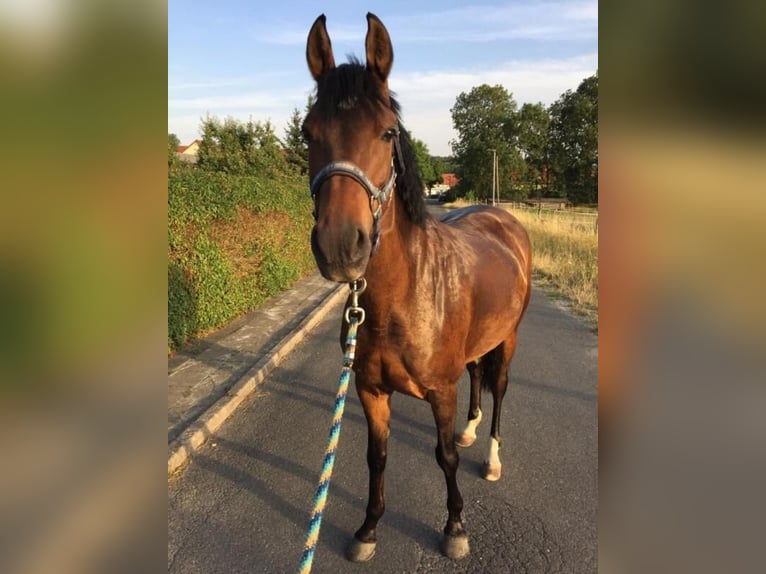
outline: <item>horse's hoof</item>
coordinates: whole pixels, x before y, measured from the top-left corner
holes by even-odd
[[[456,536],[444,536],[442,544],[442,551],[444,555],[453,560],[460,560],[468,556],[470,551],[467,533]]]
[[[500,479],[501,475],[501,463],[491,464],[485,461],[483,469],[483,479],[490,481],[496,481]]]
[[[374,556],[376,548],[376,542],[362,542],[355,538],[354,538],[349,545],[346,551],[346,558],[352,562],[364,562],[369,560]]]
[[[474,444],[476,439],[476,435],[471,435],[464,432],[457,437],[456,436],[455,443],[456,445],[462,447],[469,447]]]

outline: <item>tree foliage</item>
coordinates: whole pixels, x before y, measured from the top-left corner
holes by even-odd
[[[168,133],[168,167],[171,168],[177,165],[179,161],[177,155],[177,149],[180,145],[180,141],[176,134],[172,133]]]
[[[207,170],[238,174],[271,173],[282,173],[288,170],[288,165],[278,139],[270,122],[261,123],[252,121],[242,122],[233,118],[227,118],[222,121],[215,117],[208,116],[202,120],[201,130],[202,134],[199,152],[199,167]]]
[[[511,94],[501,85],[490,86],[484,83],[467,93],[460,93],[451,111],[454,126],[460,138],[451,142],[455,161],[459,166],[457,171],[460,178],[460,190],[461,194],[472,193],[479,199],[491,198],[493,166],[493,149],[498,156],[500,190],[504,197],[515,197],[518,193],[518,179],[524,169],[522,159],[516,144],[518,129],[516,114],[517,105]]]
[[[285,130],[285,134],[283,143],[288,164],[295,172],[302,176],[308,175],[308,146],[303,135],[302,126],[305,119],[316,101],[316,97],[311,93],[308,97],[302,115],[298,108],[294,108]]]
[[[518,115],[518,147],[524,160],[525,168],[524,180],[521,185],[529,196],[538,195],[545,183],[543,176],[547,170],[547,160],[548,132],[550,124],[550,115],[542,103],[525,103],[521,108]]]
[[[451,112],[458,138],[451,143],[454,154],[455,170],[461,180],[458,191],[461,195],[472,194],[481,200],[490,197],[492,186],[492,149],[498,156],[501,198],[520,198],[539,194],[565,196],[574,203],[596,203],[598,195],[597,180],[598,148],[598,74],[583,80],[575,92],[568,90],[547,110],[542,103],[526,103],[519,110],[511,94],[502,86],[481,85],[459,95]]]
[[[299,174],[304,175],[308,175],[308,147],[302,133],[302,125],[304,117],[297,108],[294,108],[285,130],[284,146],[286,153],[286,158],[291,167]]]
[[[432,163],[438,176],[445,173],[454,173],[456,168],[455,167],[454,159],[450,156],[431,156]]]
[[[412,145],[414,154],[417,162],[419,175],[421,180],[428,189],[441,180],[439,168],[439,165],[435,163],[429,152],[427,145],[422,141],[416,138],[412,138]]]
[[[574,203],[598,203],[598,73],[583,80],[575,91],[568,90],[550,107],[551,121],[549,132],[549,153],[551,166],[554,176],[554,185],[557,190],[564,193]]]

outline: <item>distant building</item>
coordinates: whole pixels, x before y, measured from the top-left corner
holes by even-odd
[[[176,150],[177,154],[182,161],[186,161],[192,163],[196,163],[198,158],[198,154],[199,148],[201,141],[195,138],[189,145],[179,145]]]
[[[433,185],[430,189],[430,196],[438,195],[440,196],[446,192],[457,184],[459,180],[454,173],[446,173],[441,175],[441,183]]]

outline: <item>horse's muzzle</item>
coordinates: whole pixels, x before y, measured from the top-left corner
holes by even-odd
[[[334,229],[322,225],[318,222],[312,230],[311,239],[312,251],[320,273],[327,279],[338,282],[351,282],[363,276],[370,258],[372,247],[371,239],[368,232],[356,226],[351,224]]]

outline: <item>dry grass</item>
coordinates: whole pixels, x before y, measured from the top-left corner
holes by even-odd
[[[598,235],[595,217],[575,213],[543,210],[538,217],[537,210],[511,209],[507,209],[518,218],[528,231],[533,244],[533,275],[537,281],[567,299],[575,311],[582,314],[595,323],[598,312]]]

